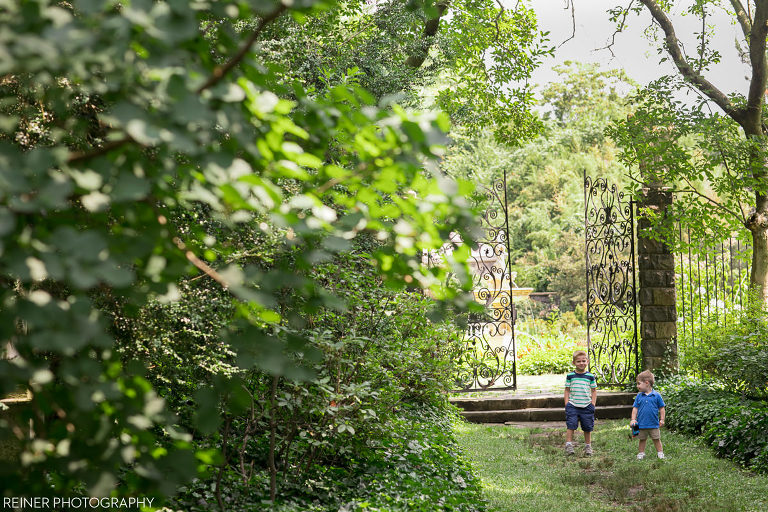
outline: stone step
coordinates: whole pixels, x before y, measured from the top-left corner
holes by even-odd
[[[563,394],[543,394],[541,395],[509,395],[497,397],[466,398],[459,396],[452,397],[449,401],[465,411],[495,411],[550,408],[557,409],[563,409],[564,405]],[[602,392],[598,391],[597,408],[605,406],[631,405],[637,393],[613,392]]]
[[[541,422],[548,421],[565,421],[565,410],[561,402],[559,408],[533,408],[498,410],[485,410],[463,411],[462,416],[472,423],[501,423],[535,421]],[[624,419],[628,422],[631,415],[632,405],[607,405],[601,406],[599,401],[595,413],[597,419]]]

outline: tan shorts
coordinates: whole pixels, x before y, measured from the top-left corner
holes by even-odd
[[[645,440],[649,437],[654,440],[660,439],[660,428],[654,428],[652,429],[640,429],[639,432],[639,437],[638,435],[639,440]]]

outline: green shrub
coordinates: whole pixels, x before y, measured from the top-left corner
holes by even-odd
[[[768,344],[764,344],[766,338],[761,338],[759,343],[752,339],[741,339],[739,334],[730,334],[729,344],[718,349],[708,356],[704,356],[700,358],[702,369],[726,383],[729,388],[749,397],[758,398],[768,396]],[[759,335],[768,335],[768,331]]]
[[[705,432],[705,439],[711,444],[718,455],[735,460],[745,467],[757,472],[768,473],[768,426],[768,404],[761,402],[748,402],[737,406],[733,406],[726,409],[709,423]]]
[[[236,468],[230,468],[222,478],[224,484],[221,499],[228,510],[265,510],[290,512],[351,511],[440,511],[473,512],[485,509],[479,482],[473,475],[468,464],[463,458],[451,428],[451,421],[460,421],[456,409],[408,405],[381,421],[381,435],[373,436],[360,432],[347,439],[355,445],[354,453],[338,464],[313,464],[298,476],[295,471],[280,472],[281,490],[274,505],[269,503],[269,475],[263,470],[256,472],[248,481],[244,481]],[[182,490],[176,501],[177,508],[191,511],[206,511],[214,508],[217,498],[209,482],[198,481]]]
[[[572,357],[574,352],[577,348],[574,346],[561,346],[563,347],[552,348],[529,352],[526,356],[519,359],[517,363],[517,370],[519,374],[528,375],[539,375],[551,373],[558,374],[565,373],[573,369]]]
[[[741,398],[728,391],[721,385],[710,382],[704,383],[689,377],[678,376],[666,379],[656,387],[663,395],[666,405],[666,424],[669,428],[693,435],[701,434],[709,421],[723,413],[723,411],[742,402]]]
[[[539,375],[549,373],[561,374],[573,370],[572,358],[573,352],[580,349],[587,350],[584,346],[580,345],[585,338],[585,328],[577,319],[573,312],[566,312],[562,314],[556,310],[549,313],[545,319],[537,318],[528,318],[520,323],[516,341],[517,370],[519,374],[530,375]]]
[[[756,398],[768,398],[768,318],[760,305],[751,304],[737,315],[736,321],[727,325],[716,325],[708,324],[708,330],[702,334],[702,339],[695,345],[684,347],[684,370],[709,376],[726,384],[729,389],[740,393],[747,397]]]
[[[271,510],[310,511],[363,508],[367,501],[370,510],[427,510],[440,501],[450,510],[475,510],[478,500],[472,496],[469,476],[462,472],[457,450],[452,448],[445,423],[454,410],[447,402],[447,392],[454,382],[453,353],[462,333],[449,322],[430,321],[429,314],[435,303],[418,292],[386,289],[366,254],[344,253],[309,270],[313,280],[344,301],[345,307],[318,307],[295,323],[269,331],[275,346],[293,347],[294,364],[307,370],[302,378],[256,371],[231,375],[223,364],[214,366],[216,373],[201,371],[180,374],[162,389],[173,396],[190,396],[190,383],[200,386],[193,399],[200,407],[188,422],[201,446],[219,449],[222,458],[208,462],[209,475],[182,490],[178,497],[179,508],[209,510],[221,501],[228,510],[263,510],[273,491],[277,497]],[[205,362],[205,371],[215,359],[199,357],[216,351],[216,345],[201,336],[225,322],[228,309],[223,308],[219,316],[196,313],[212,301],[202,301],[199,294],[183,295],[185,303],[164,311],[161,318],[181,316],[188,331],[153,364],[171,364],[177,356],[190,369]],[[240,382],[224,396],[208,383],[226,378]],[[176,328],[177,323],[157,321],[157,329],[136,332],[165,340],[164,326]],[[187,341],[187,337],[208,345],[204,350]],[[139,357],[156,356],[154,352],[140,351]],[[293,343],[298,337],[309,341],[303,345]],[[448,475],[439,467],[453,468]]]

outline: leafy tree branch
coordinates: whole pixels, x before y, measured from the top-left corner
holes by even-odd
[[[683,53],[672,22],[655,0],[640,0],[647,8],[655,20],[662,29],[665,35],[665,47],[679,71],[685,78],[711,99],[725,112],[735,120],[740,123],[745,121],[745,111],[734,106],[728,97],[690,65]]]

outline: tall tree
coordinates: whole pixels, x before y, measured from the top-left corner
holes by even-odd
[[[664,54],[663,60],[672,60],[679,75],[661,77],[635,97],[637,108],[635,115],[617,124],[613,133],[626,150],[624,156],[627,163],[640,165],[643,171],[638,180],[662,182],[674,187],[679,201],[674,211],[691,225],[698,241],[712,236],[716,230],[720,237],[740,228],[748,231],[753,246],[751,286],[764,303],[768,304],[768,170],[766,163],[765,91],[768,74],[766,67],[766,37],[768,33],[768,0],[751,0],[745,4],[740,0],[698,0],[683,2],[640,0],[641,5],[618,7],[611,11],[612,18],[622,27],[628,14],[646,11],[651,15],[655,29],[661,31],[660,44]],[[751,68],[749,87],[743,94],[726,94],[708,77],[711,66],[722,58],[711,42],[717,31],[709,18],[715,9],[724,9],[741,28],[742,38],[737,44],[746,49],[745,60]],[[701,21],[701,31],[694,33],[697,43],[696,54],[687,53],[670,14],[681,8]],[[702,98],[698,105],[689,106],[675,98],[674,92],[686,88],[692,89]]]
[[[660,44],[664,54],[662,60],[672,60],[679,75],[660,77],[636,97],[637,109],[634,116],[617,124],[614,134],[626,150],[624,157],[629,164],[640,164],[644,171],[639,180],[663,182],[675,188],[679,202],[674,211],[693,226],[698,242],[714,231],[729,235],[733,229],[746,229],[751,239],[753,249],[750,284],[764,303],[768,305],[768,167],[766,163],[766,145],[768,133],[765,121],[765,95],[768,72],[766,61],[766,38],[768,34],[768,0],[751,0],[745,3],[740,0],[695,0],[687,2],[640,0],[640,5],[614,8],[611,13],[621,29],[628,14],[646,11],[651,15],[655,28],[661,31]],[[718,29],[710,20],[715,9],[724,9],[741,29],[742,39],[736,43],[746,50],[744,59],[751,69],[748,91],[740,94],[727,94],[709,77],[711,66],[722,58],[712,41]],[[681,9],[700,20],[701,31],[694,33],[697,42],[696,53],[687,53],[670,14]],[[686,88],[693,89],[702,99],[698,105],[688,106],[675,98],[674,91]]]
[[[300,23],[285,16],[265,32],[258,51],[270,62],[280,62],[290,75],[319,91],[346,80],[356,80],[379,99],[395,95],[411,107],[421,104],[420,94],[425,87],[433,90],[435,105],[451,115],[454,121],[475,128],[492,126],[496,135],[507,143],[514,144],[535,135],[541,124],[529,108],[533,105],[532,85],[528,81],[531,73],[552,50],[547,44],[546,35],[538,30],[534,11],[521,2],[510,8],[494,0],[468,0],[404,2],[400,0],[342,0],[322,14]]]

